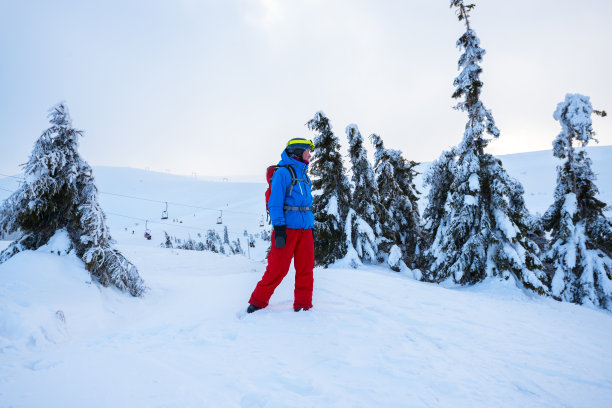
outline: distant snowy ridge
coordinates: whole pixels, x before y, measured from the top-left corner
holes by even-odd
[[[551,150],[537,151],[495,156],[501,160],[509,175],[519,180],[525,189],[525,200],[530,211],[543,213],[547,208],[553,197],[554,187],[556,180],[556,167],[560,162],[553,157]],[[174,184],[178,187],[186,184],[195,188],[203,182],[260,184],[265,192],[265,168],[259,174],[255,172],[251,175],[230,177],[214,176],[194,176],[178,175],[135,168],[125,167],[93,166],[94,176],[98,182],[98,187],[103,191],[116,192],[111,183],[115,180],[125,177],[131,181],[129,187],[120,189],[124,192],[137,183],[158,182],[163,180],[165,185],[170,185]],[[612,205],[612,178],[608,176],[612,171],[612,145],[597,146],[586,147],[587,153],[593,162],[593,169],[598,177],[597,184],[599,188],[602,201]],[[0,200],[4,199],[18,187],[20,174],[0,175]],[[420,174],[417,180],[417,187],[421,193],[420,206],[423,206],[423,197],[422,174],[432,162],[423,162],[417,167]],[[168,198],[159,196],[154,185],[147,190],[139,189],[144,194],[148,194],[147,198],[157,199]],[[406,158],[410,160],[409,154],[405,154]]]
[[[524,186],[526,206],[531,212],[543,214],[552,202],[556,180],[556,168],[561,162],[554,157],[551,150],[538,151],[495,156],[502,161],[504,167],[510,176],[515,178]],[[593,169],[597,177],[597,185],[599,189],[600,199],[612,207],[612,177],[608,176],[612,174],[612,145],[600,146],[588,146],[585,150],[593,162]],[[422,162],[418,168],[420,174],[416,185],[421,188],[421,199],[419,204],[422,209],[426,204],[423,199],[425,195],[421,181],[423,172],[430,166],[431,162]],[[612,217],[612,209],[607,213]]]

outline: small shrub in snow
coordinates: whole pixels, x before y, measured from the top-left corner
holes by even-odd
[[[161,244],[162,247],[169,248],[173,248],[173,244],[172,243],[171,238],[165,230],[164,232],[165,238],[164,243]],[[200,235],[199,233],[198,235]]]
[[[263,241],[271,241],[271,233],[267,229],[263,229],[261,233],[257,234]]]
[[[243,255],[244,253],[243,249],[242,251],[241,243],[239,238],[236,239],[236,240],[232,242],[231,246],[232,254],[236,255],[237,254]]]

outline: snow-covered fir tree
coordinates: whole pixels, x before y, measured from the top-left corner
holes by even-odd
[[[240,238],[238,238],[234,241],[232,241],[231,246],[232,254],[236,255],[236,254],[240,255],[244,254],[244,252],[241,245]]]
[[[542,219],[544,228],[550,232],[552,244],[546,258],[553,266],[554,274],[551,285],[551,292],[554,297],[561,300],[581,304],[586,304],[612,310],[612,221],[604,215],[606,204],[597,198],[598,190],[595,184],[596,178],[591,168],[591,161],[584,149],[593,138],[591,114],[595,112],[588,97],[578,94],[568,94],[563,102],[559,103],[553,117],[560,122],[562,130],[553,142],[553,155],[564,161],[557,169],[557,183],[554,195],[555,200]]]
[[[367,153],[363,144],[363,138],[356,124],[346,126],[346,133],[349,144],[349,156],[352,167],[352,180],[354,187],[352,195],[351,206],[355,212],[354,216],[351,221],[351,233],[352,243],[361,261],[370,262],[378,262],[378,247],[382,233],[379,219],[382,209],[374,172],[372,166],[367,157]]]
[[[382,138],[376,134],[371,134],[370,139],[375,148],[374,158],[375,158],[374,168],[380,203],[378,207],[383,240],[379,246],[379,250],[385,254],[387,261],[393,270],[400,271],[400,260],[412,268],[417,268],[419,256],[421,235],[418,205],[418,192],[414,183],[414,178],[417,174],[415,169],[417,162],[405,160],[400,150],[389,149],[385,148]],[[392,252],[396,252],[400,251],[400,257],[394,256]]]
[[[344,257],[347,252],[347,238],[345,232],[345,221],[349,211],[351,189],[344,168],[338,139],[334,134],[329,120],[322,111],[318,111],[306,125],[317,133],[314,139],[315,148],[312,162],[309,167],[312,178],[312,187],[315,222],[315,260],[317,265],[327,266]]]
[[[223,243],[228,245],[230,244],[228,231],[227,226],[224,226],[224,234]]]
[[[425,243],[427,247],[431,246],[441,222],[445,215],[445,207],[454,177],[456,160],[456,148],[451,149],[443,152],[438,159],[433,162],[426,171],[424,175],[423,182],[424,186],[429,186],[427,205],[423,213],[423,217],[425,221],[423,228]]]
[[[480,41],[469,25],[469,11],[475,6],[459,0],[451,0],[451,7],[456,7],[458,19],[465,22],[466,31],[457,42],[457,46],[464,51],[458,62],[460,73],[453,83],[456,87],[453,98],[464,98],[456,105],[456,109],[467,112],[468,118],[463,139],[454,152],[445,152],[428,176],[433,183],[429,195],[435,199],[436,208],[429,208],[426,214],[428,224],[438,224],[426,256],[431,262],[431,266],[424,274],[424,279],[437,282],[448,281],[463,284],[473,284],[493,276],[515,279],[517,283],[542,294],[547,293],[546,280],[538,255],[539,250],[536,244],[529,240],[522,185],[507,175],[500,161],[483,150],[492,139],[499,136],[491,111],[485,108],[480,98],[482,83],[480,76],[482,70],[479,65],[485,52],[479,45]],[[444,175],[446,167],[452,170],[452,182],[448,184],[438,179]]]
[[[146,288],[135,266],[130,262],[115,248],[105,221],[105,215],[98,202],[98,191],[94,181],[91,168],[78,154],[79,137],[84,133],[72,127],[68,110],[64,103],[59,103],[50,109],[49,116],[51,125],[35,143],[33,151],[28,161],[24,166],[25,179],[20,188],[5,201],[0,211],[0,229],[9,232],[20,231],[23,235],[0,254],[0,264],[22,250],[34,250],[47,243],[57,231],[66,230],[70,238],[72,247],[85,263],[93,278],[105,286],[113,285],[135,296],[140,296]]]
[[[206,246],[207,250],[217,253],[224,253],[223,246],[223,242],[219,234],[214,230],[208,230],[206,236]]]
[[[161,244],[161,247],[168,248],[173,248],[173,244],[172,243],[171,238],[165,230],[164,232],[164,237],[165,235],[164,243]]]

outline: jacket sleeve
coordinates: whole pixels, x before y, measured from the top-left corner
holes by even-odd
[[[273,226],[286,225],[286,222],[284,214],[284,204],[286,192],[291,182],[291,176],[286,168],[281,167],[277,169],[272,179],[271,189],[271,193],[268,205],[271,221]]]

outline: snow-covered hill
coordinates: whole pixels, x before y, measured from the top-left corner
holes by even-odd
[[[533,213],[538,213],[542,214],[546,211],[553,201],[556,182],[556,167],[561,162],[552,155],[552,151],[540,151],[498,156],[509,175],[519,180],[525,189],[525,200],[527,208]],[[612,146],[594,146],[585,148],[592,161],[592,168],[597,177],[597,185],[600,191],[600,199],[612,206],[612,158]],[[418,168],[419,172],[424,172],[430,163],[422,163]],[[421,187],[422,173],[416,182],[421,189],[421,193],[427,190]],[[419,207],[424,208],[426,202],[422,199]],[[612,210],[608,215],[612,217]],[[421,196],[426,198],[426,193]]]
[[[165,232],[181,238],[195,237],[214,227],[221,234],[227,225],[231,240],[262,231],[264,183],[216,183],[131,169],[95,168],[95,174],[112,231],[120,249],[138,268],[151,291],[140,300],[96,285],[75,256],[58,256],[66,244],[60,236],[36,252],[23,252],[0,266],[0,407],[514,407],[608,407],[612,398],[612,314],[540,297],[518,290],[512,282],[488,282],[479,286],[449,289],[416,281],[382,267],[315,269],[314,310],[298,313],[292,311],[293,281],[290,274],[273,296],[270,307],[240,320],[235,315],[244,305],[264,270],[265,243],[260,238],[245,256],[225,256],[212,253],[159,248]],[[554,160],[548,151],[501,157],[506,168],[524,184],[529,210],[543,212],[552,200],[555,179]],[[603,201],[612,202],[611,168],[612,146],[589,148]],[[15,178],[0,179],[0,188],[14,189]],[[154,239],[144,240],[145,219]],[[160,220],[167,200],[169,220]],[[222,209],[223,224],[216,223]],[[0,200],[9,193],[0,189]]]

